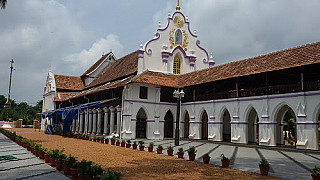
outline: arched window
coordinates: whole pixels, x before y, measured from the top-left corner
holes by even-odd
[[[180,74],[181,61],[179,56],[177,53],[174,58],[173,69],[173,73],[176,74]]]
[[[182,44],[182,34],[181,30],[178,29],[175,33],[175,44]]]

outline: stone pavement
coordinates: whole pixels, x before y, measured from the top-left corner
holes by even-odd
[[[156,154],[156,149],[158,145],[162,145],[164,149],[163,153],[167,154],[166,148],[171,144],[174,148],[174,156],[178,157],[176,153],[181,146],[185,151],[191,146],[195,146],[197,151],[196,156],[196,161],[202,162],[202,156],[207,153],[211,156],[210,164],[221,166],[220,155],[223,154],[230,159],[230,168],[249,172],[260,173],[258,164],[261,159],[264,158],[269,161],[271,167],[269,173],[270,176],[272,176],[290,179],[311,179],[311,170],[315,165],[320,166],[320,151],[301,151],[290,148],[267,147],[263,147],[255,145],[243,145],[227,143],[217,143],[208,141],[182,140],[180,142],[180,146],[174,147],[174,139],[156,140],[136,139],[137,143],[140,140],[145,141],[146,149],[150,142],[155,142],[154,151]],[[186,152],[183,157],[188,160],[188,155]]]
[[[40,159],[22,147],[18,145],[5,136],[0,132],[0,156],[9,156],[10,160],[0,160],[0,179],[6,180],[9,179],[33,179],[31,180],[37,179],[41,180],[46,179],[46,180],[55,179],[64,180],[68,180],[69,178],[60,173]]]

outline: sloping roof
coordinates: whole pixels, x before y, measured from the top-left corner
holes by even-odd
[[[76,94],[75,92],[56,92],[56,95],[54,101],[63,101],[68,97],[72,96]]]
[[[138,68],[138,55],[137,51],[135,51],[113,62],[110,62],[106,68],[91,82],[89,86],[85,87],[88,88],[94,87],[111,81],[117,80],[126,76],[136,73]]]
[[[99,64],[101,64],[101,62],[112,52],[110,52],[104,55],[96,62],[85,72],[80,76],[82,77],[91,72],[95,69],[96,69]]]
[[[307,65],[311,64],[320,63],[320,41],[315,43],[307,44],[302,46],[296,47],[275,52],[255,57],[233,62],[228,63],[210,68],[189,73],[185,74],[181,76],[181,83],[185,86],[195,85],[219,80],[237,77],[267,72],[290,68]]]
[[[84,88],[84,86],[83,82],[80,77],[72,76],[60,75],[54,74],[55,82],[56,85],[56,89],[73,90],[80,90]]]
[[[146,70],[131,81],[132,82],[138,83],[142,83],[156,85],[170,87],[177,87],[178,81],[178,75],[168,74],[163,73],[159,72],[155,72]]]

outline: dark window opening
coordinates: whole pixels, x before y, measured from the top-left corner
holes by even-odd
[[[148,87],[140,86],[140,97],[139,95],[140,99],[147,99],[148,97]]]

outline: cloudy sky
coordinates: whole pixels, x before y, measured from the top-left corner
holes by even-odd
[[[32,105],[41,100],[47,72],[50,68],[53,73],[79,76],[105,53],[112,49],[117,58],[121,57],[138,49],[141,41],[144,43],[153,37],[159,21],[164,26],[167,22],[168,11],[174,12],[177,0],[13,0],[9,0],[6,9],[0,11],[0,94],[7,96],[8,92],[10,59],[14,59],[14,66],[12,90],[11,98],[19,102],[27,102]],[[319,0],[311,0],[305,1],[295,0],[181,0],[180,4],[182,13],[188,16],[191,23],[191,29],[196,31],[201,44],[209,53],[213,53],[216,64],[221,64],[305,44],[319,41],[320,25]]]

